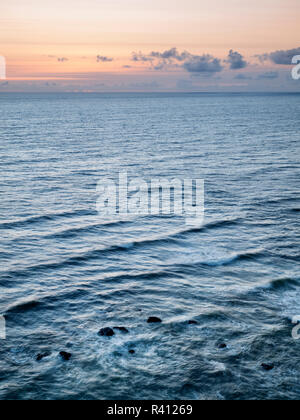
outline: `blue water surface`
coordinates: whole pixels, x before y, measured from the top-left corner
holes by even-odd
[[[300,341],[292,337],[292,318],[300,314],[299,239],[299,210],[300,94],[0,94],[0,315],[5,315],[7,338],[0,341],[0,399],[300,399]],[[103,220],[96,211],[97,183],[107,177],[115,179],[126,170],[129,177],[149,180],[155,177],[205,179],[205,220],[202,228],[187,227],[182,217],[163,215],[136,216]],[[116,331],[114,337],[99,337],[98,332],[101,327],[126,326],[129,334]],[[160,324],[147,324],[148,316],[158,316],[164,321]],[[73,355],[68,362],[62,360],[59,351],[68,351]],[[261,367],[262,363],[274,364],[274,369],[268,372]],[[37,354],[47,354],[41,361],[36,360]],[[187,324],[194,319],[198,324]]]

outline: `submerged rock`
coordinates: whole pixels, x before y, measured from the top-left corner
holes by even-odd
[[[262,365],[262,368],[266,371],[270,371],[274,369],[275,367],[275,365],[274,364],[270,364],[262,363],[261,367]]]
[[[156,317],[149,317],[147,321],[149,323],[161,323],[162,321],[160,318]]]
[[[197,321],[193,320],[189,320],[188,323],[190,325],[196,325],[199,323]]]
[[[114,335],[115,334],[112,328],[107,327],[105,328],[100,329],[99,333],[97,333],[101,336],[104,336],[109,337]]]
[[[218,346],[219,349],[226,349],[227,347],[228,346],[224,343],[220,343]]]
[[[125,327],[114,327],[113,329],[117,330],[124,333],[129,333],[129,330]]]
[[[68,361],[69,361],[72,356],[72,354],[67,352],[62,351],[61,353],[60,351],[60,355],[63,360]]]
[[[40,361],[45,358],[50,356],[51,354],[50,352],[46,352],[44,353],[39,353],[36,357],[36,361]]]

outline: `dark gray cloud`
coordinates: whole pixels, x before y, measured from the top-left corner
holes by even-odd
[[[131,60],[135,62],[149,62],[153,61],[153,58],[151,56],[143,54],[142,52],[134,52],[133,51]]]
[[[258,76],[258,79],[266,79],[273,80],[278,78],[279,77],[279,73],[275,71],[271,71],[263,73]]]
[[[137,52],[132,52],[132,61],[138,62],[142,62],[146,63],[147,62],[151,63],[151,69],[157,71],[162,70],[170,66],[179,66],[179,64],[192,57],[192,55],[185,51],[181,53],[178,52],[177,48],[172,48],[161,52],[157,51],[153,51],[148,54],[145,54],[141,52],[135,53]]]
[[[288,50],[281,50],[275,51],[271,53],[266,53],[261,55],[257,55],[254,57],[258,58],[261,62],[270,61],[274,63],[274,64],[283,65],[291,65],[292,63],[292,58],[296,55],[300,55],[300,47]]]
[[[269,56],[272,62],[273,62],[276,64],[287,65],[291,65],[292,61],[292,58],[296,55],[300,55],[300,47],[298,48],[285,51],[277,51],[270,54]]]
[[[153,51],[149,54],[145,54],[141,52],[133,52],[132,55],[132,61],[150,62],[156,59],[161,60],[165,63],[175,61],[183,61],[192,55],[187,52],[185,52],[179,53],[177,49],[178,48],[172,48],[163,52]]]
[[[183,66],[188,72],[193,73],[212,74],[223,71],[223,67],[221,64],[221,60],[212,56],[208,54],[204,54],[206,55],[198,56],[193,56],[185,62]]]
[[[98,63],[101,62],[112,62],[113,60],[114,59],[106,56],[97,55],[96,59]]]
[[[223,67],[220,59],[214,57],[208,54],[200,56],[198,55],[194,55],[186,51],[180,53],[175,47],[162,52],[154,51],[148,54],[145,54],[141,52],[135,53],[137,52],[132,53],[132,61],[139,62],[151,62],[151,70],[157,70],[157,71],[169,68],[180,67],[193,74],[211,75],[222,71]]]
[[[170,61],[175,60],[179,61],[183,61],[191,57],[191,54],[185,51],[181,53],[178,52],[177,48],[172,48],[163,52],[162,53],[153,51],[150,55],[150,57],[157,58],[163,60]]]
[[[242,55],[238,52],[231,50],[230,49],[227,60],[225,60],[226,62],[230,64],[230,69],[235,70],[239,70],[244,68],[247,67],[247,63]]]
[[[132,66],[128,65],[124,65],[123,68],[128,69],[132,68]]]
[[[57,61],[63,63],[69,61],[68,58],[64,57],[59,57],[58,56]]]

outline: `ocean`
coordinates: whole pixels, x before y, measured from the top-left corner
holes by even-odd
[[[204,400],[209,399],[300,399],[300,341],[295,333],[300,316],[299,237],[299,210],[300,94],[125,94],[6,94],[0,93],[0,314],[6,325],[6,339],[0,339],[0,399]],[[205,221],[199,228],[187,226],[184,219],[177,215],[141,215],[105,220],[96,212],[97,184],[104,178],[118,178],[120,172],[127,172],[129,177],[148,180],[156,177],[205,180]],[[118,330],[110,337],[98,335],[100,328],[127,327],[128,333]],[[146,323],[150,316],[160,317],[162,323]],[[62,360],[61,351],[70,353],[70,360]]]

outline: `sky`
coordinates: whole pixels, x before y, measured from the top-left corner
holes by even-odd
[[[6,80],[0,80],[0,92],[14,91],[25,92],[31,91],[94,92],[127,91],[300,91],[300,80],[293,80],[291,75],[293,55],[300,55],[300,0],[63,0],[0,0],[0,55],[6,59]]]

